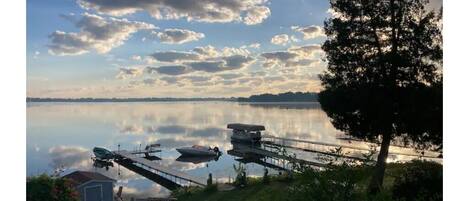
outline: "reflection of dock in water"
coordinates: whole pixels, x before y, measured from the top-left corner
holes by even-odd
[[[113,153],[117,156],[116,162],[122,165],[127,168],[126,165],[132,169],[137,170],[136,173],[141,172],[146,175],[141,175],[159,183],[158,181],[162,181],[170,187],[176,186],[176,189],[178,186],[195,184],[205,186],[207,182],[197,177],[194,177],[183,172],[176,170],[170,168],[156,163],[144,158],[135,155],[128,151],[124,150],[120,150]],[[175,184],[171,184],[171,182]]]
[[[153,172],[146,169],[138,166],[134,164],[131,160],[125,159],[121,159],[123,160],[115,160],[115,162],[132,171],[152,181],[157,183],[162,186],[172,191],[182,186],[179,184],[169,179],[154,173]]]
[[[365,151],[369,151],[369,148],[365,148],[361,147],[346,145],[321,142],[305,140],[277,137],[269,135],[262,136],[265,140],[261,143],[277,146],[296,149],[308,152],[313,152],[328,155],[335,156],[334,154],[309,148],[310,145],[318,145],[324,147],[332,147],[339,148],[339,147],[352,150]],[[436,159],[440,159],[440,157],[436,155],[435,156],[429,155],[424,155],[408,153],[400,152],[394,152],[390,151],[389,154],[392,155],[397,155],[414,157],[418,157]],[[358,157],[348,156],[339,156],[342,157],[348,158],[356,160],[364,160]],[[302,147],[290,145],[286,145],[289,143],[294,144],[303,144],[307,147]],[[405,148],[404,146],[399,148]]]
[[[228,155],[229,154],[233,156],[241,157],[235,160],[245,163],[249,163],[252,162],[267,167],[279,170],[287,170],[292,167],[288,167],[288,164],[293,163],[301,164],[309,166],[320,167],[326,167],[327,165],[322,163],[300,159],[290,156],[282,154],[276,151],[268,150],[261,148],[261,146],[253,146],[245,144],[233,143],[233,149],[228,151]]]

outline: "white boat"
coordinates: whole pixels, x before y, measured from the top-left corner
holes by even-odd
[[[176,150],[183,155],[200,156],[216,156],[220,154],[222,154],[221,153],[218,148],[219,147],[214,147],[213,149],[210,147],[202,146],[198,145],[194,145],[190,147],[186,147],[178,148]]]
[[[233,124],[228,124],[227,127],[228,129],[232,129],[233,131],[231,138],[232,141],[243,142],[252,142],[256,143],[260,141],[262,137],[260,131],[264,131],[265,127],[263,125],[259,125],[243,124],[235,123]]]

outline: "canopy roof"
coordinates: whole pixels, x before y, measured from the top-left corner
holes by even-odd
[[[239,130],[254,131],[261,131],[265,130],[265,127],[262,125],[243,124],[238,123],[231,123],[233,124],[228,124],[227,127],[229,129]]]

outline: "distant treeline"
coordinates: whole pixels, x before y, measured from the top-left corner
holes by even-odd
[[[29,97],[25,100],[28,102],[164,102],[185,101],[236,101],[236,98],[35,98]]]
[[[153,97],[143,98],[39,98],[29,97],[25,100],[28,102],[163,102],[186,101],[227,101],[250,102],[317,102],[317,93],[309,92],[285,92],[287,93],[273,94],[267,94],[253,95],[247,98],[243,97],[235,98],[234,97],[228,98],[168,98],[157,98]]]
[[[253,95],[247,98],[241,98],[243,97],[238,98],[239,103],[240,102],[316,102],[318,98],[318,97],[317,93],[311,92],[285,92],[287,93],[273,94],[267,94]]]

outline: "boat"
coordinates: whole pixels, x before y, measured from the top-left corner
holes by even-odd
[[[114,159],[115,155],[114,153],[104,148],[100,147],[94,147],[93,150],[93,152],[97,159],[102,160],[110,160]]]
[[[93,167],[100,168],[106,168],[104,169],[109,170],[109,167],[114,167],[113,162],[108,160],[101,160],[97,158],[92,158],[93,162]]]
[[[260,141],[262,137],[260,132],[265,130],[265,128],[263,125],[243,124],[238,123],[234,123],[232,124],[228,124],[227,127],[228,129],[232,129],[233,131],[231,138],[232,141],[242,142],[246,142],[255,143],[260,142]]]
[[[219,147],[214,147],[213,149],[210,147],[202,146],[198,145],[194,145],[190,147],[186,147],[178,148],[176,150],[183,155],[196,156],[216,156],[221,154],[221,153],[218,148]]]

